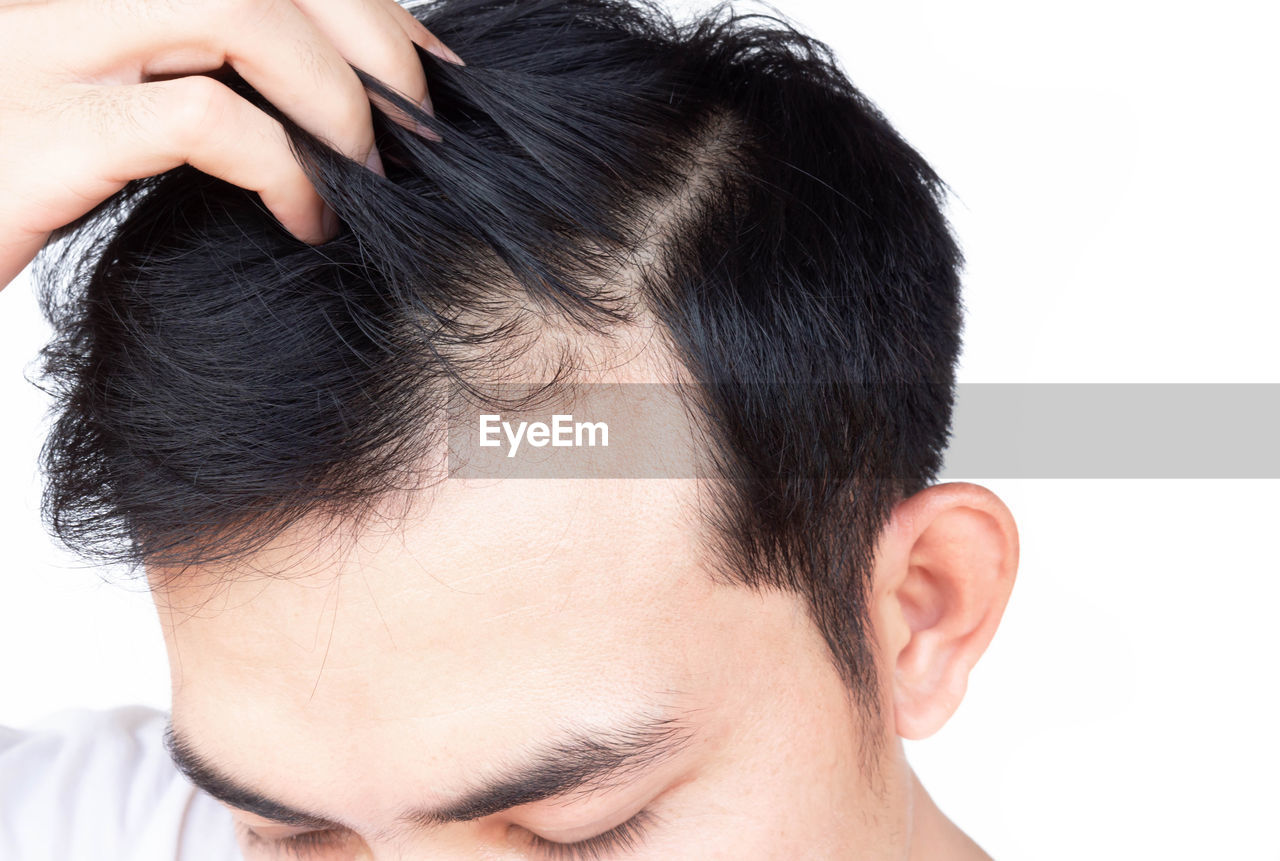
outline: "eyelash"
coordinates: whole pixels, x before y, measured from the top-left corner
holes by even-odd
[[[271,841],[254,833],[249,828],[241,828],[242,832],[253,846],[259,846],[286,852],[297,858],[313,858],[318,850],[337,847],[344,837],[333,830],[323,830],[323,832],[305,832],[288,837],[277,838]]]
[[[247,835],[252,845],[285,852],[297,858],[312,858],[318,851],[339,846],[345,836],[334,830],[317,830],[302,833],[288,837],[276,839],[264,838],[245,827],[242,832]]]
[[[638,849],[647,829],[655,818],[649,811],[642,810],[624,822],[604,833],[573,843],[558,843],[528,832],[528,839],[531,845],[547,861],[597,861],[612,852]],[[244,832],[252,845],[281,850],[297,858],[312,858],[317,851],[337,847],[345,836],[334,830],[316,830],[274,840],[264,838],[246,828]]]
[[[612,829],[596,836],[572,843],[561,843],[550,841],[533,834],[529,835],[530,843],[540,855],[550,861],[597,861],[610,852],[634,850],[639,847],[644,838],[646,830],[654,820],[654,815],[644,809],[634,816]]]

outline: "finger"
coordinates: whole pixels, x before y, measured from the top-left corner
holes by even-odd
[[[304,242],[317,243],[329,239],[336,225],[325,214],[326,207],[293,154],[282,125],[219,82],[205,76],[196,75],[128,86],[93,87],[77,102],[84,110],[96,112],[95,125],[101,130],[100,145],[92,149],[84,173],[88,187],[79,193],[97,200],[103,200],[131,179],[158,174],[185,163],[240,187],[255,191],[284,227]]]
[[[391,7],[392,15],[411,40],[443,60],[460,65],[465,65],[462,59],[426,28],[410,11],[391,0],[386,0]]]
[[[11,284],[34,258],[48,240],[50,233],[36,234],[26,233],[0,236],[0,290]]]
[[[293,0],[333,44],[346,61],[380,80],[415,104],[429,108],[428,84],[416,51],[390,8],[401,8],[391,0]],[[412,127],[412,121],[379,96],[367,94],[383,111],[406,126]]]
[[[49,62],[79,71],[94,81],[131,83],[151,74],[210,71],[228,64],[270,102],[311,133],[360,163],[366,163],[374,146],[369,100],[360,81],[331,41],[290,0],[148,0],[144,3],[115,1],[103,3],[103,13],[82,17],[79,22],[93,26],[73,26],[51,44]],[[127,80],[121,80],[121,68],[134,69]]]

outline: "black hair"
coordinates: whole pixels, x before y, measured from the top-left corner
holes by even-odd
[[[233,74],[232,87],[283,123],[296,155],[344,224],[338,237],[315,248],[295,239],[251,193],[185,166],[131,184],[55,238],[68,240],[62,261],[37,269],[41,308],[56,329],[41,364],[58,416],[42,452],[45,519],[62,542],[93,561],[170,566],[245,556],[303,516],[320,510],[355,518],[398,490],[435,438],[429,418],[449,392],[502,382],[511,360],[554,329],[607,332],[649,314],[692,379],[725,490],[707,515],[719,574],[742,585],[801,592],[858,704],[879,712],[866,611],[875,540],[895,502],[934,481],[947,438],[960,338],[959,250],[944,215],[946,186],[841,71],[828,48],[772,15],[741,14],[723,6],[683,24],[640,0],[439,0],[413,12],[468,64],[448,64],[419,49],[436,109],[431,117],[358,69],[366,85],[433,129],[439,140],[417,135],[374,108],[375,133],[387,174],[380,178],[300,128]]]

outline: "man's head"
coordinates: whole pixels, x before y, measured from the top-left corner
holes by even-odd
[[[823,47],[772,20],[716,15],[680,29],[649,7],[611,2],[462,2],[433,4],[417,14],[469,63],[452,67],[423,54],[435,104],[434,141],[377,116],[386,180],[340,158],[237,82],[240,91],[280,118],[348,230],[318,249],[293,241],[246,192],[186,169],[132,184],[98,214],[122,214],[64,290],[49,282],[42,300],[60,335],[45,353],[63,408],[46,448],[47,513],[59,535],[85,554],[144,566],[158,602],[174,672],[174,750],[190,772],[233,804],[292,824],[244,816],[265,839],[306,831],[316,858],[362,857],[665,858],[902,857],[938,841],[896,739],[932,733],[958,705],[968,671],[993,635],[1017,564],[1010,515],[990,493],[969,485],[931,486],[945,445],[959,336],[958,251],[942,213],[940,180],[835,67]],[[705,469],[653,478],[461,479],[448,430],[461,416],[576,395],[594,385],[624,393],[635,426],[664,409],[652,393],[676,392],[685,423],[674,431]],[[512,385],[534,387],[536,399],[511,404]],[[245,837],[250,858],[274,851]]]

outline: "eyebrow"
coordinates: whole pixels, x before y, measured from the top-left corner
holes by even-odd
[[[586,796],[621,785],[682,749],[695,736],[683,715],[646,715],[636,715],[619,724],[603,730],[574,729],[525,757],[507,773],[489,777],[451,801],[435,808],[418,807],[405,810],[395,819],[398,828],[425,828],[482,818],[524,804]],[[163,741],[176,767],[195,785],[221,802],[281,824],[318,829],[349,829],[345,825],[323,816],[297,809],[252,788],[249,784],[219,770],[210,760],[198,752],[191,739],[174,727],[170,718]]]

